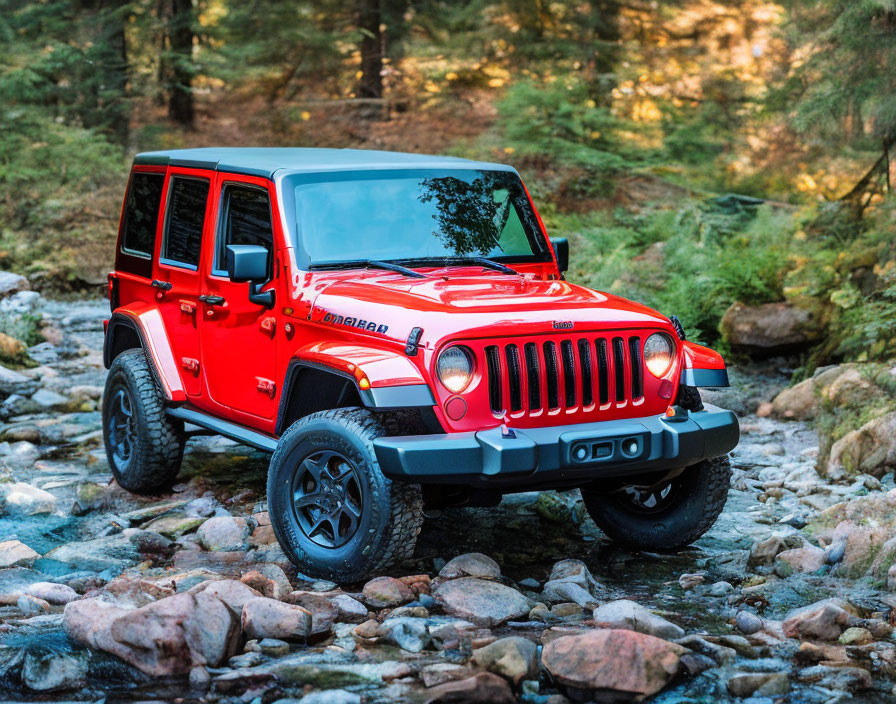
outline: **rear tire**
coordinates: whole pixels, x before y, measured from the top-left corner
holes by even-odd
[[[142,349],[132,349],[122,353],[113,361],[106,380],[102,409],[105,448],[109,465],[118,484],[132,493],[154,495],[170,489],[180,470],[185,443],[183,423],[170,417],[166,412],[163,398],[156,384]]]
[[[358,582],[378,574],[390,564],[400,562],[412,556],[423,519],[420,485],[389,481],[380,470],[373,446],[375,438],[388,434],[375,414],[361,408],[343,408],[315,413],[298,420],[281,437],[270,464],[267,488],[268,507],[272,526],[282,548],[301,573],[342,583]]]
[[[595,489],[582,488],[581,493],[588,513],[600,529],[614,541],[633,549],[655,552],[673,552],[693,543],[712,527],[725,506],[732,475],[728,456],[702,461],[688,468],[667,483],[644,491],[637,491],[630,488],[611,492],[602,492]]]

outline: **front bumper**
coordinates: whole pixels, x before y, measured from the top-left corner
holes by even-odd
[[[475,432],[376,438],[374,447],[381,469],[388,478],[419,483],[465,483],[483,485],[561,486],[608,477],[668,470],[689,466],[704,459],[722,456],[738,445],[740,425],[732,411],[712,409],[669,418],[661,416],[519,430],[506,434],[499,428]]]

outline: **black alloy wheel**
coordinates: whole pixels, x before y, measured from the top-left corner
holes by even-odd
[[[341,453],[329,449],[304,457],[294,475],[292,491],[294,517],[305,536],[317,545],[326,548],[338,548],[350,541],[358,529],[363,507],[362,485],[357,468]]]
[[[131,397],[126,386],[121,385],[113,391],[107,423],[107,430],[111,452],[110,457],[112,463],[118,472],[125,472],[130,462],[136,442],[136,432],[133,405]]]

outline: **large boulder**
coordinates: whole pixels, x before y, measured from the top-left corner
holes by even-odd
[[[464,577],[443,582],[435,588],[433,595],[436,600],[448,614],[486,626],[494,626],[516,618],[520,618],[527,615],[532,606],[529,599],[515,589],[496,582],[470,577]]]
[[[570,636],[563,636],[550,641],[543,649],[542,664],[558,684],[578,690],[606,694],[608,689],[618,701],[623,695],[631,699],[639,700],[659,692],[679,671],[681,657],[688,651],[684,647],[652,636],[627,630],[601,629]]]
[[[757,357],[766,357],[799,349],[821,338],[823,331],[809,311],[787,302],[770,303],[752,306],[737,302],[728,308],[720,323],[720,332],[731,347]]]
[[[849,475],[866,474],[880,478],[896,469],[896,410],[871,420],[858,429],[848,433],[833,444],[824,470],[826,475],[833,478],[842,478]]]
[[[818,403],[815,391],[815,380],[810,378],[780,392],[772,402],[771,415],[777,418],[787,420],[805,421],[813,419],[818,412]]]
[[[211,551],[235,551],[243,549],[245,542],[249,536],[249,528],[245,519],[228,516],[219,516],[208,519],[199,526],[197,536],[202,546]]]
[[[96,598],[73,601],[66,605],[63,620],[64,630],[73,641],[94,649],[111,653],[146,673],[155,676],[187,675],[193,667],[219,667],[235,654],[240,636],[238,619],[224,602],[208,594],[183,593],[162,599],[137,609],[130,609]]]
[[[300,606],[281,602],[265,597],[255,597],[248,600],[243,607],[241,618],[242,628],[248,638],[257,639],[271,638],[289,641],[306,639],[312,631],[312,615],[308,610]]]
[[[0,515],[6,514],[12,517],[22,517],[54,513],[57,507],[55,496],[48,492],[23,482],[14,482],[12,483],[0,483]]]

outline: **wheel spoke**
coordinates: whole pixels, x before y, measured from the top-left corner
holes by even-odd
[[[312,493],[301,495],[294,495],[294,504],[297,510],[298,509],[315,506],[318,506],[321,498],[317,492]]]

